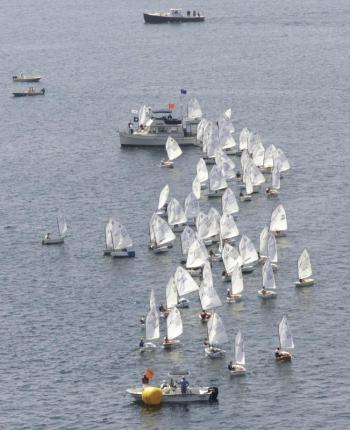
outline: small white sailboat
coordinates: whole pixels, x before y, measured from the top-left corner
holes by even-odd
[[[166,143],[166,149],[168,157],[168,159],[162,159],[160,163],[160,167],[164,167],[173,168],[174,166],[174,160],[178,158],[182,153],[182,151],[175,139],[170,136],[168,136]]]
[[[193,181],[192,184],[192,192],[193,194],[196,198],[198,201],[201,197],[201,184],[197,176],[196,176]]]
[[[185,264],[187,260],[187,257],[189,248],[193,242],[196,238],[196,234],[194,230],[190,227],[188,226],[187,225],[181,234],[181,246],[182,256],[181,263]]]
[[[173,307],[170,311],[166,320],[167,324],[167,334],[164,339],[163,344],[164,349],[171,349],[180,345],[180,341],[176,338],[180,336],[183,332],[183,327],[182,322],[181,315],[177,307]]]
[[[277,149],[274,154],[274,164],[281,173],[288,171],[290,168],[290,164],[286,156],[282,150],[283,149],[278,148]]]
[[[217,197],[222,196],[228,185],[219,167],[215,165],[211,170],[209,174],[209,184],[208,197]]]
[[[276,166],[274,166],[272,172],[272,180],[271,187],[266,188],[266,193],[268,197],[272,198],[277,197],[279,192],[280,186],[280,173]]]
[[[156,349],[156,345],[150,341],[154,340],[159,339],[160,335],[159,326],[159,318],[157,313],[154,292],[152,288],[150,299],[150,310],[147,315],[145,325],[146,333],[145,335],[146,341],[143,346],[140,347],[140,352],[144,352],[153,351]]]
[[[274,165],[274,159],[276,154],[277,148],[272,144],[266,148],[264,156],[264,162],[262,168],[261,166],[261,171],[264,173],[271,173]]]
[[[180,308],[189,308],[189,301],[188,299],[181,297],[190,293],[199,290],[198,284],[194,281],[192,277],[187,270],[180,266],[176,270],[174,276],[174,281],[178,294],[181,298],[178,302],[177,307]]]
[[[208,345],[205,349],[205,355],[211,358],[223,358],[226,351],[220,348],[220,346],[228,342],[228,338],[226,332],[223,322],[217,313],[214,313],[209,320],[207,325],[208,333]]]
[[[288,324],[286,316],[284,316],[280,322],[278,327],[279,341],[279,348],[275,352],[275,361],[290,362],[292,358],[292,354],[288,351],[294,349],[294,343],[292,335],[290,330]]]
[[[246,371],[245,364],[245,358],[244,339],[242,334],[240,330],[239,330],[235,338],[235,361],[234,366],[232,362],[229,364],[228,368],[232,376],[241,376],[245,375]]]
[[[110,254],[113,249],[113,233],[114,227],[117,223],[117,222],[114,218],[110,218],[107,223],[105,227],[105,244],[104,255],[110,255]]]
[[[220,234],[223,241],[224,242],[226,242],[233,243],[235,240],[240,234],[239,230],[234,219],[233,215],[229,214],[223,214],[220,219]]]
[[[225,269],[223,273],[223,280],[227,281],[231,281],[231,276],[235,268],[236,264],[239,264],[239,266],[242,266],[242,258],[236,248],[227,243],[225,243],[222,250],[222,258],[224,265]]]
[[[178,305],[179,298],[173,275],[171,277],[168,282],[166,288],[166,306],[165,308],[162,304],[159,308],[160,312],[160,317],[165,318],[168,316],[170,309]]]
[[[270,227],[270,231],[277,237],[283,237],[287,235],[287,230],[288,228],[287,223],[287,219],[285,210],[282,204],[279,204],[273,211],[271,217]]]
[[[241,301],[241,292],[242,294],[244,288],[243,277],[241,267],[238,261],[237,262],[234,267],[233,271],[231,275],[231,289],[227,289],[227,296],[226,301],[229,303],[235,303]]]
[[[119,223],[118,222],[116,226],[114,223],[111,236],[112,240],[112,249],[110,253],[111,257],[116,258],[122,258],[135,257],[135,252],[133,248],[133,243],[131,238],[125,226]]]
[[[209,256],[207,250],[205,246],[201,240],[195,239],[188,249],[188,253],[187,257],[186,266],[187,270],[191,273],[192,276],[201,276],[202,268],[208,259],[209,261]]]
[[[220,150],[216,152],[216,154],[215,158],[217,166],[220,168],[223,175],[226,180],[228,180],[232,179],[236,177],[235,164],[233,160],[231,160],[227,154],[221,150]]]
[[[151,219],[150,224],[150,241],[149,248],[155,253],[162,253],[167,251],[173,246],[172,243],[176,238],[175,234],[173,232],[169,226],[166,221],[159,217],[158,215],[154,214]]]
[[[192,191],[187,197],[186,196],[184,207],[185,215],[187,219],[187,225],[189,225],[194,226],[196,217],[198,216],[200,212],[200,208],[198,200]]]
[[[197,164],[196,169],[196,176],[201,185],[201,187],[202,189],[207,187],[207,183],[209,176],[207,167],[205,161],[204,162],[203,158],[200,158]]]
[[[245,184],[245,191],[243,190],[241,190],[239,195],[240,197],[240,201],[245,202],[251,201],[252,197],[251,196],[253,192],[254,191],[253,186],[251,179],[250,174],[246,175],[245,176],[245,180],[244,178]]]
[[[300,256],[298,260],[298,278],[299,278],[297,282],[295,282],[295,286],[300,287],[306,287],[314,285],[314,280],[312,277],[312,270],[310,258],[307,249],[304,249]]]
[[[259,259],[256,249],[252,241],[245,235],[244,234],[241,238],[239,245],[239,250],[242,260],[242,272],[245,273],[251,273],[254,269],[256,264],[258,263]]]
[[[260,234],[259,253],[259,262],[261,263],[265,262],[268,257],[268,246],[269,230],[267,226],[265,226],[263,230],[262,230]]]
[[[229,188],[227,188],[223,194],[222,197],[222,210],[223,214],[235,214],[239,212],[239,207],[234,192]]]
[[[53,237],[52,238],[51,233],[46,233],[46,234],[42,240],[42,244],[45,245],[55,245],[64,243],[64,239],[66,235],[67,231],[67,225],[63,212],[59,209],[57,216],[57,223],[58,235],[57,237]]]
[[[175,198],[171,198],[168,204],[167,212],[168,214],[168,223],[174,232],[182,232],[187,222],[187,218],[183,209],[181,205],[177,199]]]
[[[276,297],[277,295],[275,291],[276,287],[275,279],[271,263],[269,260],[266,260],[262,269],[263,285],[262,289],[258,291],[258,295],[263,299],[271,299]]]
[[[270,260],[273,271],[276,271],[278,267],[277,265],[278,261],[277,244],[276,239],[273,233],[269,232],[268,235],[267,247],[268,249],[268,259]]]
[[[161,191],[159,197],[159,201],[157,210],[156,214],[162,217],[165,217],[167,214],[167,208],[170,191],[169,185],[165,185]]]
[[[205,323],[211,318],[212,314],[212,310],[223,305],[213,285],[213,281],[211,269],[209,261],[203,266],[203,279],[200,286],[199,291],[199,296],[201,304],[202,310],[198,315],[201,321]]]

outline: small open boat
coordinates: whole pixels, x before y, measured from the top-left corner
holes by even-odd
[[[245,361],[244,340],[241,331],[239,330],[235,338],[235,365],[231,361],[228,367],[229,371],[232,376],[240,376],[245,375],[246,371],[245,365]]]
[[[268,258],[264,264],[264,265],[262,269],[263,285],[262,289],[258,291],[258,295],[263,299],[271,299],[276,297],[277,295],[275,291],[274,290],[276,289],[276,285],[272,266],[270,261]]]
[[[220,348],[218,345],[222,345],[228,341],[228,339],[224,325],[221,319],[217,313],[213,313],[215,314],[209,319],[207,327],[208,331],[208,347],[205,348],[205,355],[210,358],[223,358],[226,351]]]
[[[160,167],[164,167],[173,168],[174,166],[174,160],[178,158],[182,153],[182,151],[175,139],[170,136],[168,136],[166,143],[166,150],[168,157],[168,159],[162,159],[160,163]]]
[[[144,17],[145,23],[150,24],[168,23],[168,22],[172,23],[193,22],[203,22],[206,18],[197,11],[188,11],[184,15],[182,9],[177,9],[173,8],[168,12],[158,12],[154,13],[144,12]]]
[[[170,311],[167,317],[167,334],[164,339],[163,344],[163,349],[172,349],[181,345],[180,341],[176,338],[183,333],[183,327],[182,322],[181,315],[177,307],[173,307]]]
[[[24,91],[13,92],[13,96],[15,97],[34,96],[43,95],[45,94],[45,90],[43,87],[41,90],[37,91],[33,88],[35,87],[30,87],[28,90]]]
[[[13,81],[16,82],[39,82],[41,78],[41,76],[37,76],[33,75],[34,76],[29,75],[25,75],[21,73],[18,75],[16,75],[12,77]]]

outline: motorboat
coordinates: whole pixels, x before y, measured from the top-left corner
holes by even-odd
[[[37,91],[33,88],[35,87],[29,87],[29,89],[24,91],[21,91],[13,92],[13,96],[16,97],[32,96],[45,95],[45,90],[43,87],[41,90]]]
[[[135,126],[129,123],[129,131],[119,131],[120,142],[121,146],[150,147],[165,147],[168,136],[172,137],[181,146],[196,145],[196,127],[193,121],[188,123],[180,118],[173,118],[173,111],[169,109],[153,110],[144,106],[140,111],[139,116],[133,119],[137,119]]]
[[[193,10],[193,11],[188,10],[185,14],[182,9],[173,8],[166,12],[158,12],[152,13],[148,12],[144,12],[144,17],[145,23],[150,24],[168,23],[168,22],[172,23],[191,22],[203,22],[206,18],[198,11]]]
[[[18,74],[20,75],[14,75],[12,78],[14,82],[39,82],[41,78],[41,76],[33,75],[25,75],[22,73]]]

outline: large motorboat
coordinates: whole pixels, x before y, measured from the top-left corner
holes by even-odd
[[[173,113],[171,109],[153,110],[147,107],[147,115],[139,115],[140,117],[135,117],[133,123],[129,122],[129,131],[119,131],[120,142],[121,146],[136,146],[141,147],[158,146],[165,147],[167,139],[170,136],[176,140],[178,144],[182,146],[195,145],[197,141],[196,136],[198,121],[191,119],[182,121],[182,119],[173,117]]]
[[[25,75],[22,73],[18,74],[20,75],[16,75],[12,77],[14,82],[39,82],[41,78],[41,76],[33,75]]]
[[[143,14],[144,16],[145,23],[153,24],[173,22],[177,23],[184,22],[204,22],[205,18],[200,12],[195,10],[191,11],[189,10],[184,14],[182,9],[174,8],[167,12],[162,12],[150,13],[146,12]]]
[[[35,87],[31,87],[27,90],[23,91],[13,92],[13,96],[16,97],[32,96],[45,95],[45,90],[43,87],[42,89],[38,91],[33,88]]]

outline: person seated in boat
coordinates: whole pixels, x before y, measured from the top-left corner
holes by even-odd
[[[267,193],[265,194],[270,194],[271,190],[270,186],[269,188],[268,186],[265,191]]]
[[[161,386],[160,384],[160,389],[162,389],[162,390],[168,387],[169,387],[169,385],[166,380],[163,380]]]
[[[145,316],[142,316],[140,319],[141,326],[142,325],[146,324],[145,323]]]
[[[142,348],[144,347],[144,340],[142,337],[140,340],[139,347]]]
[[[214,257],[215,255],[214,251],[211,249],[209,251],[209,255],[210,257]]]
[[[239,182],[241,179],[241,174],[242,173],[238,172],[236,174],[236,178]]]
[[[144,374],[142,380],[142,384],[144,385],[148,385],[149,381],[149,379],[146,374]]]
[[[223,270],[222,275],[223,277],[227,277],[228,275],[229,274],[225,271],[227,270]]]
[[[266,288],[265,290],[265,286],[263,286],[262,289],[262,295],[266,295],[267,293]]]
[[[242,191],[239,193],[240,198],[241,197],[244,197],[244,195]]]
[[[209,342],[207,337],[205,337],[203,343],[204,346],[207,347],[209,346]]]
[[[301,284],[305,281],[303,279],[299,278],[299,283]]]
[[[280,349],[278,346],[275,351],[275,358],[277,359],[282,357],[282,355],[280,351]]]
[[[190,16],[191,12],[189,11],[187,11],[187,16]]]
[[[144,126],[142,123],[140,126],[140,130],[143,131],[144,131]]]
[[[210,318],[210,315],[206,310],[202,310],[200,314],[201,319],[205,320]]]
[[[164,343],[167,344],[171,343],[166,335],[164,338]]]
[[[233,362],[234,361],[230,361],[229,365],[228,366],[228,370],[233,371],[235,371],[236,370],[234,365]]]
[[[48,240],[51,238],[51,233],[47,233],[45,236],[45,239]]]
[[[165,305],[161,303],[159,307],[159,311],[162,312],[166,312],[167,310],[168,309],[164,306]]]
[[[231,298],[231,294],[230,289],[227,289],[227,298]]]
[[[185,376],[183,376],[180,382],[181,392],[182,394],[186,394],[189,386],[189,382],[186,380]]]

